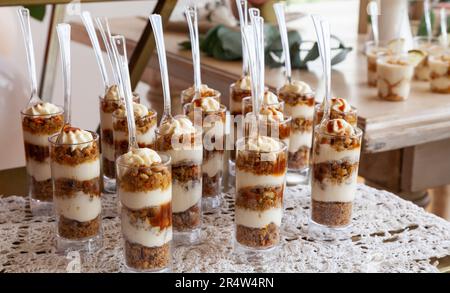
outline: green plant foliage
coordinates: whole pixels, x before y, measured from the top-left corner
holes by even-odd
[[[46,6],[44,5],[31,5],[27,6],[24,6],[30,10],[30,16],[37,20],[41,21],[45,18],[46,10]]]
[[[420,23],[418,29],[417,35],[420,36],[427,36],[427,32],[425,19],[425,15],[422,15]],[[431,25],[432,29],[434,27],[435,19],[435,13],[432,11],[430,11],[430,17]]]

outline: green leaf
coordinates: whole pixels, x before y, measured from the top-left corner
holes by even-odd
[[[425,20],[425,16],[424,14],[421,18],[421,20],[418,29],[417,35],[420,36],[427,36],[427,32]],[[430,17],[431,25],[432,29],[434,27],[435,19],[435,14],[431,9],[430,13]]]
[[[182,50],[190,50],[191,48],[191,43],[188,39],[187,41],[184,41],[177,44],[181,47]]]
[[[46,6],[44,5],[28,5],[30,6],[24,6],[30,10],[30,16],[36,19],[37,20],[41,21],[45,18],[46,10]]]
[[[335,55],[331,60],[331,64],[332,66],[337,64],[345,60],[346,57],[348,53],[352,51],[352,48],[339,48],[340,52]]]

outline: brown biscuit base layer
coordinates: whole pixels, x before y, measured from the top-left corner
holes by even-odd
[[[289,152],[288,155],[288,168],[298,170],[303,169],[309,166],[310,151],[309,147],[304,146],[295,152]]]
[[[278,207],[282,207],[284,187],[282,184],[281,186],[256,186],[241,188],[238,191],[236,195],[236,206],[257,211],[263,211],[271,208]]]
[[[176,231],[187,231],[200,227],[201,221],[201,211],[200,204],[198,203],[183,212],[177,213],[173,213],[173,217],[172,219],[173,223],[173,227],[174,227]]]
[[[101,133],[101,137],[102,143],[105,143],[109,145],[113,145],[113,130],[111,129],[103,129]]]
[[[44,162],[46,158],[50,157],[49,151],[49,147],[47,146],[40,146],[32,144],[25,142],[24,144],[25,150],[25,154],[27,159],[32,159],[39,162]]]
[[[101,219],[100,215],[96,218],[90,221],[80,222],[75,220],[69,219],[61,215],[60,214],[58,224],[58,235],[64,238],[76,240],[80,240],[92,237],[98,235],[100,231],[101,223]]]
[[[313,93],[301,94],[293,92],[286,92],[280,91],[278,94],[279,98],[291,106],[306,105],[312,107],[314,106],[315,102],[314,94]]]
[[[345,113],[336,111],[337,110],[332,109],[330,113],[331,116],[330,119],[343,119],[350,124],[355,127],[357,126],[357,115],[355,111]],[[315,118],[315,125],[319,125],[323,117],[323,109],[319,109],[316,113]]]
[[[273,223],[271,223],[265,227],[261,229],[257,228],[251,228],[240,225],[236,225],[236,241],[245,246],[262,249],[265,248],[269,248],[279,243],[280,239],[280,228]]]
[[[218,172],[215,176],[211,177],[209,177],[207,173],[203,173],[202,182],[202,197],[212,197],[217,196],[220,192],[220,186],[222,174],[222,172]]]
[[[313,165],[313,178],[319,182],[322,183],[324,179],[328,179],[331,182],[340,184],[348,180],[352,177],[355,172],[357,172],[359,163],[357,162],[353,163],[348,161],[344,161],[340,162],[336,161],[330,161],[328,162],[319,163]]]
[[[96,196],[100,196],[100,180],[98,176],[90,180],[80,181],[72,179],[62,178],[56,179],[54,180],[55,188],[55,197],[61,197],[70,196],[78,192],[82,192],[88,194],[92,197]]]
[[[162,246],[156,247],[148,247],[135,243],[130,242],[127,240],[125,240],[125,259],[127,266],[139,270],[157,270],[166,268],[170,263],[171,256],[170,251],[170,246],[168,242]]]
[[[41,201],[48,202],[52,202],[53,200],[53,187],[52,180],[51,178],[47,180],[42,181],[38,181],[33,178],[35,177],[30,176],[30,181],[31,179],[30,186],[31,198],[34,199]]]
[[[317,223],[323,225],[331,227],[343,227],[351,223],[352,209],[352,202],[324,202],[320,201],[312,200],[312,220]]]
[[[55,134],[59,132],[63,126],[64,122],[64,118],[62,114],[55,115],[31,116],[24,116],[22,120],[22,126],[24,131],[27,131],[33,134],[43,134],[50,135]]]
[[[109,178],[114,178],[116,177],[116,173],[115,162],[113,161],[111,161],[105,158],[103,158],[103,166],[103,174]]]

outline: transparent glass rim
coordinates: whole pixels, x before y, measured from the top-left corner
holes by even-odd
[[[57,108],[58,106],[59,111],[55,113],[49,114],[29,114],[24,112],[28,109],[30,108],[28,107],[27,107],[21,110],[20,112],[22,116],[31,117],[50,117],[59,115],[63,115],[64,113],[64,109],[63,107],[59,105],[55,105]]]
[[[266,104],[262,104],[261,102],[261,106],[274,106],[281,105],[283,108],[285,104],[285,101],[281,100],[278,98],[279,101],[276,103]],[[242,103],[243,105],[249,102],[246,101],[251,101],[252,96],[247,96],[242,99]]]
[[[355,138],[361,138],[363,134],[363,131],[358,127],[353,127],[355,131],[356,132],[352,135],[351,136],[338,134],[332,134],[324,132],[321,129],[321,124],[315,126],[314,132],[317,133],[318,133],[322,136],[333,138],[342,138],[346,137]]]
[[[448,49],[436,55],[431,54],[430,56],[429,54],[429,61],[436,63],[438,63],[450,65],[450,61],[444,61],[440,58],[445,55],[446,56],[450,56],[450,49]]]
[[[434,36],[429,39],[428,36],[414,36],[413,39],[413,43],[415,43],[417,41],[425,41],[427,43],[434,43],[439,44],[439,38],[435,37]]]
[[[75,143],[60,143],[56,142],[57,137],[59,136],[60,132],[49,137],[48,140],[51,145],[60,146],[72,146],[83,145],[88,144],[99,140],[99,136],[96,132],[88,130],[83,130],[92,134],[93,139],[85,142]]]
[[[273,151],[265,151],[257,150],[245,149],[241,149],[238,147],[245,143],[248,139],[254,139],[257,137],[253,136],[245,136],[240,138],[236,141],[236,151],[242,151],[256,153],[260,153],[269,154],[273,153],[275,154],[279,153],[286,152],[288,147],[286,143],[283,141],[277,138],[270,138],[278,142],[282,146],[280,149]]]
[[[131,169],[132,168],[150,168],[153,166],[135,166],[127,164],[122,163],[120,162],[122,157],[126,155],[128,152],[127,150],[127,153],[120,155],[116,160],[116,165],[120,167]],[[170,166],[171,164],[171,157],[170,155],[159,152],[157,152],[161,159],[161,164],[164,166]]]
[[[292,120],[292,116],[285,115],[283,116],[283,120],[279,121],[276,120],[272,121],[265,119],[263,114],[259,114],[260,118],[263,118],[259,120],[261,122],[263,122],[267,124],[273,124],[281,126],[290,123]],[[251,122],[250,118],[251,119],[254,117],[253,112],[250,112],[245,114],[244,121],[247,123]]]
[[[213,88],[210,88],[208,87],[209,90],[213,90],[214,94],[215,95],[207,96],[209,97],[220,98],[222,94],[221,93],[221,92]],[[187,94],[189,93],[186,92],[192,88],[193,87],[188,87],[190,88],[185,89],[180,92],[180,96],[182,97],[189,96],[189,97],[194,95]]]
[[[160,127],[157,127],[156,131],[155,129],[155,134],[158,136],[163,136],[168,135],[167,133],[165,134],[161,133]],[[172,118],[184,118],[190,120],[188,116],[184,114],[179,114]],[[180,135],[198,135],[197,131],[196,131],[189,133],[184,133]]]
[[[357,113],[357,108],[353,106],[350,105],[351,109],[348,111],[344,111],[346,112],[339,111],[340,113],[347,114]],[[316,114],[318,112],[323,112],[323,111],[322,107],[321,109],[322,103],[317,103],[315,106],[316,109],[315,110]]]
[[[413,65],[408,62],[408,55],[403,53],[399,53],[401,54],[390,54],[388,55],[384,54],[377,56],[377,64],[383,63],[381,64],[387,63],[386,61],[390,59],[398,60],[402,61],[406,61],[407,64],[390,64],[391,66],[402,67],[414,67]]]
[[[311,90],[313,91],[304,93],[288,92],[284,93],[280,90],[288,83],[285,83],[285,84],[278,88],[277,91],[277,93],[278,97],[281,93],[286,94],[294,94],[300,97],[315,98],[316,93],[311,87]]]
[[[220,104],[220,108],[219,110],[205,111],[198,107],[196,108],[194,108],[194,110],[197,109],[197,111],[199,110],[203,113],[210,114],[219,113],[223,113],[227,111],[227,107],[225,106],[226,105]],[[187,111],[192,109],[192,102],[188,103],[186,103],[183,107],[184,112],[186,113]],[[188,119],[190,118],[188,117],[187,117]]]
[[[147,118],[157,118],[157,113],[153,108],[152,110],[151,108],[147,110],[150,112],[143,116],[135,116],[135,120],[139,120]],[[128,117],[126,116],[120,116],[116,113],[115,113],[117,110],[112,113],[112,115],[113,119],[120,120],[124,120]]]
[[[137,101],[140,100],[140,96],[139,93],[135,92],[132,92],[133,96],[133,101]],[[99,99],[100,101],[104,101],[105,99],[105,94],[103,95],[99,95]],[[117,100],[110,100],[116,102],[123,103],[124,98],[120,98]]]

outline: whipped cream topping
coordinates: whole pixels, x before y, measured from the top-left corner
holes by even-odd
[[[138,167],[143,166],[148,167],[158,163],[162,162],[161,158],[158,153],[151,149],[147,148],[140,148],[131,150],[123,155],[119,159],[119,164],[130,166]]]
[[[72,145],[72,150],[77,149],[83,149],[90,146],[93,140],[94,140],[93,136],[91,132],[67,125],[68,126],[65,126],[60,138],[60,142],[59,143],[63,144]]]
[[[195,86],[193,85],[185,90],[185,94],[189,96],[194,96],[195,92]],[[209,89],[208,85],[204,84],[201,84],[200,89],[201,94],[205,93],[203,92],[209,92],[214,90],[210,88]]]
[[[133,107],[135,118],[137,117],[141,117],[145,116],[149,114],[149,110],[148,109],[145,105],[133,102]],[[125,105],[121,105],[119,109],[117,109],[114,113],[115,116],[120,117],[126,117],[126,110],[124,106]]]
[[[204,111],[208,112],[212,111],[216,111],[220,110],[220,102],[219,102],[213,97],[202,97],[198,102],[198,100],[194,102],[195,107],[199,107]]]
[[[159,132],[164,135],[169,134],[180,135],[194,133],[196,132],[195,128],[193,124],[187,117],[183,116],[177,116],[170,120],[166,120],[163,124],[161,124],[159,128]]]
[[[258,138],[254,137],[255,138],[249,138],[247,142],[247,146],[249,150],[255,151],[266,152],[275,152],[281,150],[281,143],[278,141],[270,137],[266,136],[259,136]]]
[[[121,99],[120,98],[119,92],[118,85],[111,85],[107,90],[105,96],[105,100],[109,100],[114,101]]]
[[[57,106],[51,103],[45,102],[41,102],[28,107],[24,112],[25,114],[30,115],[48,115],[55,114],[61,112],[61,109]]]
[[[287,83],[281,87],[280,92],[286,93],[305,94],[311,93],[312,91],[311,87],[306,83],[302,81],[296,80],[294,80],[290,82],[292,83]]]
[[[240,79],[236,81],[235,86],[237,88],[243,90],[251,90],[251,79],[249,75],[244,75],[246,76],[242,76]]]
[[[267,105],[269,105],[278,104],[279,102],[277,95],[270,91],[266,91],[264,94],[262,104]]]
[[[270,121],[282,121],[284,118],[284,116],[282,112],[277,109],[273,106],[269,106],[267,107],[263,107],[260,112],[260,115],[264,117]]]
[[[325,122],[321,125],[321,127],[322,131],[329,134],[342,135],[350,136],[355,134],[355,129],[347,122],[343,119],[338,118],[340,119],[332,119]]]
[[[350,105],[345,99],[341,98],[332,98],[331,101],[331,107],[334,111],[343,113],[348,112],[351,110],[351,106]]]

